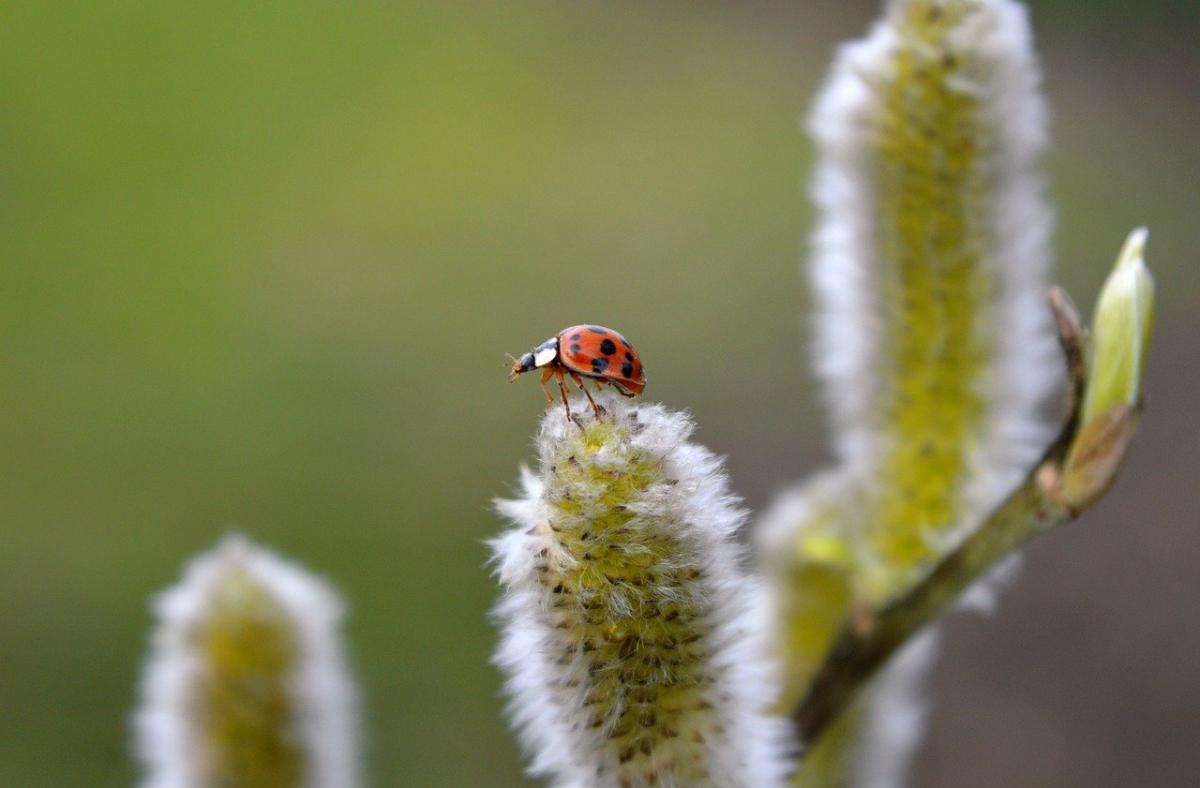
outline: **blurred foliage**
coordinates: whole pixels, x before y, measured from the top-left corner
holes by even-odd
[[[875,4],[334,3],[18,2],[0,11],[0,445],[0,774],[7,785],[129,785],[127,720],[148,626],[147,596],[173,581],[183,560],[235,526],[330,577],[351,600],[350,649],[368,699],[369,763],[377,785],[519,785],[519,753],[499,714],[499,677],[486,662],[496,637],[485,613],[496,593],[480,542],[499,528],[488,501],[508,490],[543,402],[536,385],[505,384],[503,353],[523,351],[568,323],[598,321],[630,335],[648,365],[649,397],[695,410],[704,442],[730,456],[735,485],[754,503],[816,464],[818,409],[802,364],[804,317],[797,265],[809,216],[803,189],[809,145],[796,127],[835,42],[861,32]],[[1033,8],[1058,119],[1052,169],[1060,215],[1060,278],[1076,292],[1094,292],[1125,229],[1137,222],[1152,227],[1162,298],[1161,334],[1183,333],[1196,309],[1195,119],[1193,46],[1200,26],[1190,5],[1062,2]]]

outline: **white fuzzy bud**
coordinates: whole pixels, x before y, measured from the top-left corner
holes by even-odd
[[[136,717],[137,751],[144,765],[143,788],[351,788],[359,784],[355,689],[344,663],[338,632],[343,607],[335,592],[321,579],[236,535],[188,563],[182,580],[155,599],[157,623],[141,684],[142,701]]]
[[[1026,10],[1015,0],[887,0],[882,17],[864,39],[842,47],[808,122],[820,152],[812,193],[820,214],[810,272],[817,302],[815,365],[825,384],[840,465],[780,503],[766,519],[768,548],[790,560],[774,562],[775,591],[783,615],[786,700],[803,693],[836,630],[854,615],[884,605],[915,583],[1005,496],[1038,457],[1050,432],[1039,406],[1062,377],[1046,299],[1051,219],[1036,166],[1045,142],[1045,113]],[[797,785],[899,786],[921,728],[917,688],[934,655],[931,634],[886,667],[848,713],[805,754]],[[966,602],[983,607],[995,582],[977,586]]]
[[[511,716],[533,756],[530,774],[551,776],[559,786],[776,786],[787,773],[786,726],[766,714],[776,691],[764,648],[764,624],[758,586],[742,571],[735,535],[744,517],[729,489],[719,458],[688,440],[694,428],[686,416],[655,405],[632,405],[615,395],[598,398],[608,413],[595,420],[581,401],[572,408],[580,423],[567,421],[561,408],[552,408],[543,419],[537,439],[539,470],[522,472],[522,496],[496,504],[514,526],[492,542],[504,595],[496,610],[504,631],[496,661],[507,674]]]
[[[1061,377],[1046,297],[1050,216],[1036,166],[1045,138],[1045,113],[1025,8],[1012,0],[893,0],[869,36],[842,49],[809,121],[822,153],[812,191],[822,216],[814,239],[813,284],[818,297],[816,365],[824,380],[843,464],[861,480],[861,545],[874,565],[870,594],[882,599],[896,592],[964,535],[966,528],[1007,493],[1041,451],[1049,431],[1038,406]]]

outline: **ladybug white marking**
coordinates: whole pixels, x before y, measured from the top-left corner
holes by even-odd
[[[557,339],[551,339],[541,344],[535,349],[533,357],[535,367],[541,368],[553,362],[558,356],[558,343]]]

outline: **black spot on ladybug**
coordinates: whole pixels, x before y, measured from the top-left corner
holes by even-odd
[[[601,351],[605,356],[612,355],[616,352],[616,345],[612,340],[606,337],[601,343],[600,348]]]
[[[600,374],[604,372],[609,365],[609,360],[605,358],[593,358],[591,364],[593,374]]]
[[[633,378],[633,365],[630,360],[626,360],[622,365],[621,370],[623,377],[631,379]]]
[[[625,354],[625,360],[629,362],[632,362],[634,358],[632,353],[627,351]]]
[[[588,331],[604,336],[608,335],[608,330],[602,327],[588,325],[587,328]]]
[[[572,335],[571,335],[570,339],[575,342],[579,341],[580,340],[582,335],[578,332]]]
[[[573,353],[580,353],[581,347],[577,342],[570,345],[570,351]]]

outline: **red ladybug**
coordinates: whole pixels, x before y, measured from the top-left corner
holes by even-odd
[[[623,396],[632,397],[641,394],[646,384],[643,366],[637,353],[625,337],[613,330],[595,325],[578,325],[564,329],[518,359],[509,358],[512,363],[509,378],[513,382],[520,374],[542,368],[541,384],[550,405],[554,400],[545,384],[553,376],[557,378],[563,403],[569,419],[568,391],[563,375],[570,375],[589,401],[595,414],[599,417],[601,410],[583,384],[582,377],[591,378],[597,385],[610,384]]]

